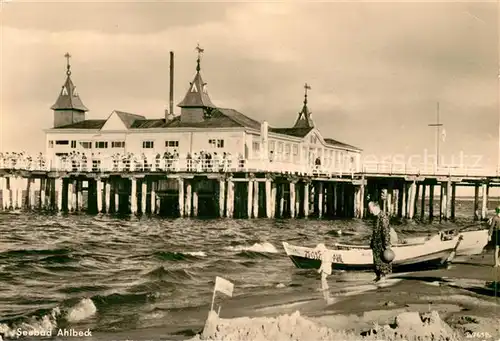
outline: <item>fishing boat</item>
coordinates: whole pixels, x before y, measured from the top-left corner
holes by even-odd
[[[481,254],[488,243],[488,230],[486,229],[460,232],[459,230],[455,229],[450,229],[441,231],[435,235],[430,237],[418,237],[406,239],[408,243],[420,243],[424,242],[428,240],[439,240],[452,239],[457,240],[460,234],[463,238],[456,252],[456,256],[469,256],[474,255]]]
[[[332,259],[332,270],[373,271],[373,260],[372,251],[369,246],[361,245],[356,246],[343,244],[334,244],[331,249],[326,249],[324,245],[320,244],[314,248],[292,245],[283,241],[285,251],[297,268],[310,269],[320,269],[323,252],[330,251]],[[411,243],[394,245],[391,249],[395,252],[395,257],[392,263],[394,273],[422,271],[446,267],[455,256],[456,251],[463,238],[458,237],[448,240],[440,240],[433,239],[420,243]]]

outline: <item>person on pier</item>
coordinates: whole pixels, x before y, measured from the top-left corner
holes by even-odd
[[[385,262],[383,258],[383,254],[385,250],[390,248],[391,244],[391,233],[389,223],[389,219],[386,213],[382,211],[378,203],[371,201],[368,205],[370,211],[376,218],[376,222],[373,229],[370,246],[372,250],[375,276],[376,274],[375,283],[384,280],[388,274],[392,273],[392,263]]]
[[[495,246],[494,255],[494,267],[500,267],[500,231],[500,206],[498,206],[495,210],[495,216],[492,217],[489,222],[490,226],[488,233],[488,241],[490,242],[494,235],[495,239],[493,245]]]

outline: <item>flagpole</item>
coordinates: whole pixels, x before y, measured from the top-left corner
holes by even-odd
[[[437,102],[437,113],[436,111],[437,118],[437,122],[432,124],[428,124],[428,126],[432,127],[436,127],[436,171],[438,170],[439,164],[440,140],[441,126],[443,126],[443,124],[441,124],[439,120],[440,116],[440,109],[439,102]]]

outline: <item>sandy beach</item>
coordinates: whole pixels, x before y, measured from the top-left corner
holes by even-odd
[[[196,336],[191,340],[335,340],[358,340],[362,339],[393,340],[498,340],[500,336],[500,297],[491,282],[500,282],[500,269],[492,267],[492,250],[486,250],[480,255],[459,258],[447,269],[408,274],[393,275],[388,281],[394,283],[384,288],[377,288],[368,282],[372,274],[359,274],[345,273],[342,277],[343,283],[330,283],[330,294],[334,302],[328,305],[323,299],[319,290],[308,297],[292,298],[281,297],[275,305],[254,309],[254,315],[244,317],[228,316],[223,311],[220,318],[213,312],[208,319],[203,333]]]

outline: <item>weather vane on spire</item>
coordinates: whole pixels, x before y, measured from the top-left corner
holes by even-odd
[[[196,48],[194,49],[198,52],[197,65],[197,72],[199,72],[201,70],[200,65],[201,57],[204,52],[204,49],[200,47],[199,43],[198,43]]]
[[[67,60],[67,74],[68,76],[71,75],[70,66],[70,61],[69,61],[71,57],[71,55],[67,52],[64,56]]]
[[[307,104],[307,100],[308,90],[311,90],[310,84],[309,86],[306,82],[304,86],[305,91],[305,95],[304,104]]]

